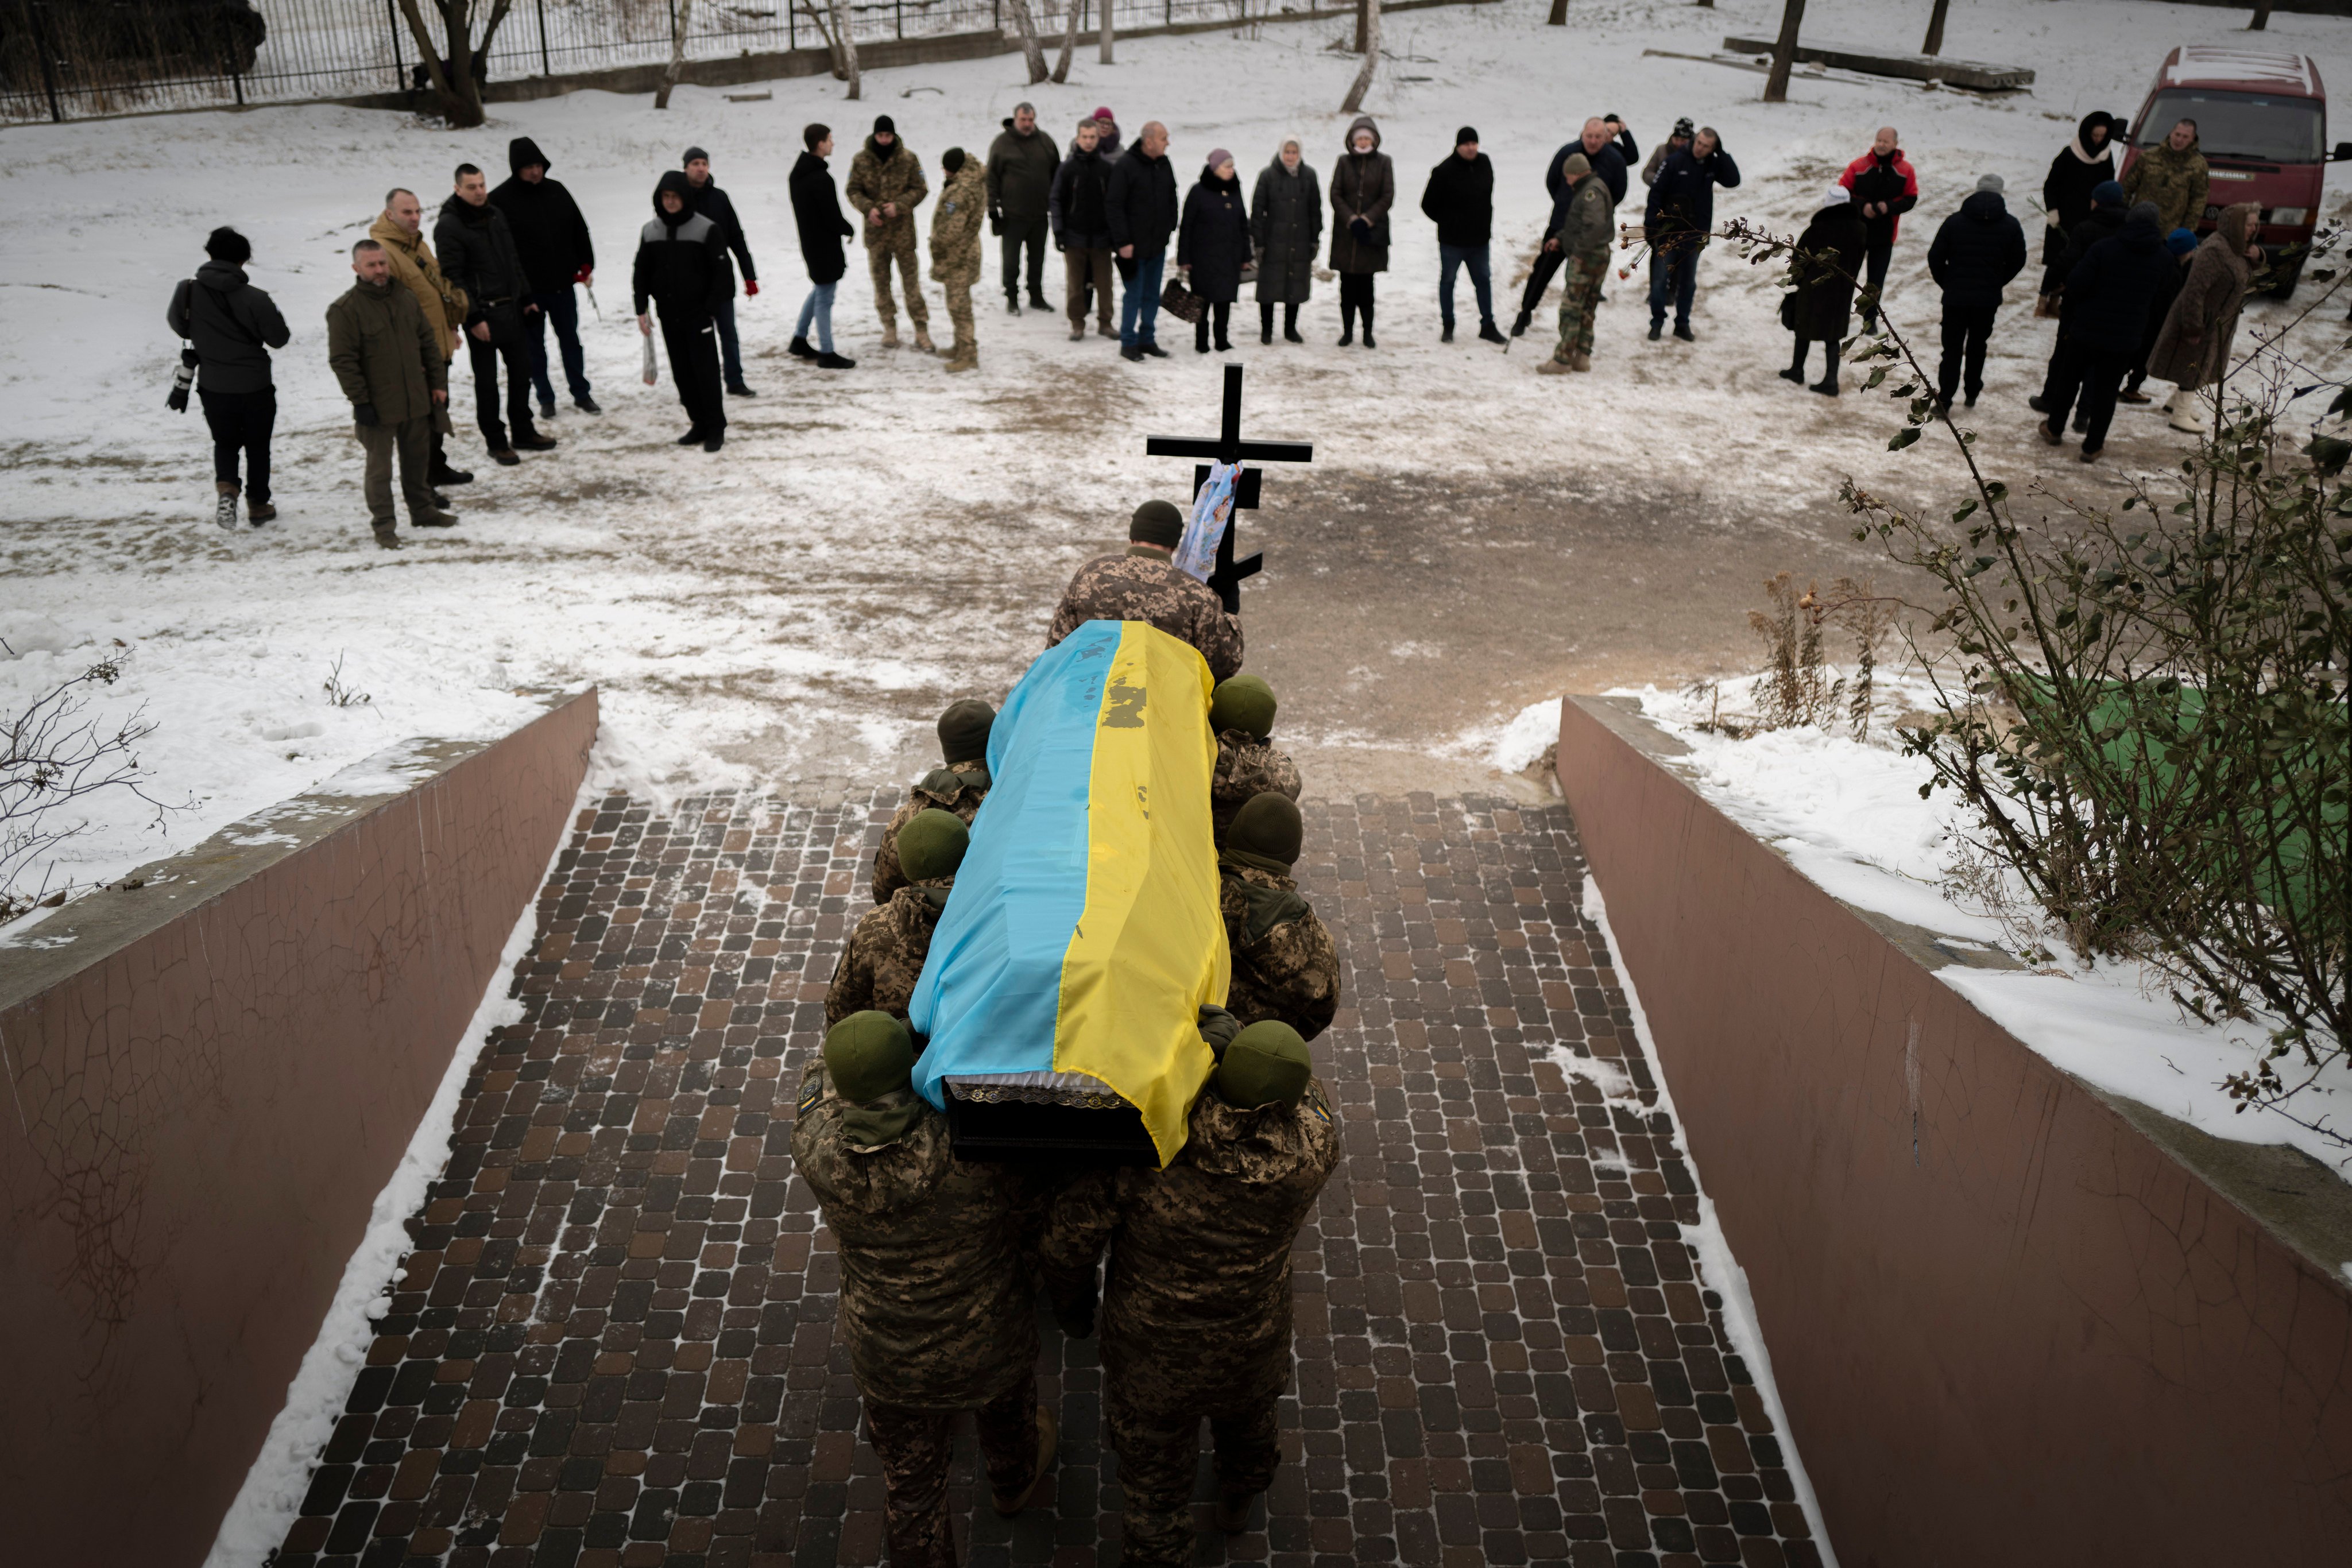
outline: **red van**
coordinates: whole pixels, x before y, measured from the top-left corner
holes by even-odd
[[[2252,200],[2262,206],[2257,236],[2267,256],[2309,242],[2317,222],[2327,162],[2352,159],[2352,142],[2337,143],[2330,154],[2326,133],[2326,98],[2316,67],[2308,56],[2222,45],[2186,45],[2168,54],[2130,130],[2124,170],[2127,172],[2144,149],[2159,144],[2183,118],[2194,120],[2210,172],[2208,204],[2197,225],[2200,233],[2211,231],[2222,207]],[[2275,277],[2272,289],[2282,298],[2293,293],[2303,262],[2299,253]]]

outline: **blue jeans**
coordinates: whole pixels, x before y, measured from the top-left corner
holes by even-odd
[[[721,348],[724,382],[729,389],[743,385],[743,373],[735,320],[735,300],[732,294],[712,313]]]
[[[801,308],[793,336],[806,340],[813,322],[818,335],[817,346],[821,352],[831,353],[834,350],[831,325],[831,313],[837,285],[834,283],[814,284]]]
[[[1165,248],[1147,255],[1139,254],[1132,259],[1134,270],[1122,295],[1120,308],[1120,339],[1123,349],[1156,344],[1156,325],[1166,261]]]
[[[1488,246],[1471,246],[1440,244],[1441,277],[1439,294],[1442,326],[1450,329],[1455,323],[1454,298],[1457,269],[1466,265],[1474,289],[1482,325],[1493,321]]]
[[[577,299],[571,284],[556,292],[533,294],[530,298],[541,308],[531,319],[530,362],[531,379],[541,403],[552,404],[555,401],[545,340],[548,326],[554,328],[568,390],[574,401],[588,399],[590,391],[578,329]]]
[[[1688,246],[1664,250],[1654,247],[1650,258],[1649,305],[1654,324],[1664,321],[1670,302],[1678,326],[1688,327],[1695,295],[1696,271],[1701,247]]]

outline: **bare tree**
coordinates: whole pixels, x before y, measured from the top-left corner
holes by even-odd
[[[828,0],[834,24],[843,71],[847,86],[845,97],[848,100],[858,100],[861,95],[861,82],[858,58],[851,25],[852,17],[846,0]]]
[[[1073,59],[1084,8],[1084,0],[1066,0],[1067,11],[1063,38],[1058,58],[1050,78],[1056,84],[1066,83]]]
[[[1769,103],[1786,102],[1788,84],[1796,54],[1805,0],[1785,0],[1781,27],[1773,51],[1771,66],[1762,100]]]
[[[1114,0],[1097,0],[1101,8],[1098,45],[1098,63],[1108,65],[1114,64]]]
[[[444,117],[452,126],[468,128],[481,125],[485,118],[476,61],[486,57],[498,29],[509,10],[511,0],[495,0],[478,40],[472,31],[478,0],[426,0],[440,21],[446,45],[436,45],[420,10],[419,0],[398,0],[399,8],[424,57],[424,67],[441,103]]]
[[[1922,53],[1930,57],[1939,55],[1942,47],[1949,0],[1934,0],[1929,25],[1922,48]]]
[[[1028,71],[1028,82],[1033,85],[1047,79],[1048,70],[1027,0],[1004,0],[1004,6],[1011,14]]]
[[[1380,57],[1381,31],[1381,0],[1361,0],[1360,17],[1362,26],[1362,64],[1342,104],[1342,112],[1351,114],[1360,112],[1377,67]]]
[[[1554,0],[1547,19],[1547,26],[1565,26],[1567,22],[1568,7],[1568,0]]]
[[[156,727],[140,712],[119,723],[99,721],[86,713],[93,689],[112,685],[122,674],[120,656],[102,660],[37,696],[22,711],[0,716],[0,922],[12,920],[38,904],[62,903],[71,891],[71,883],[53,889],[47,880],[20,892],[18,883],[34,861],[87,830],[87,822],[66,823],[52,813],[57,808],[112,789],[127,789],[161,813],[173,810],[146,795],[135,747]]]
[[[655,99],[656,110],[666,110],[674,89],[680,78],[685,64],[686,40],[691,18],[694,0],[679,0],[675,20],[672,55]]]
[[[2270,3],[2255,4],[2248,26],[2249,30],[2266,30],[2268,22],[2273,6]]]

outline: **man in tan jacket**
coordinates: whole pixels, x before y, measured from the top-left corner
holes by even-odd
[[[439,353],[440,338],[421,313],[411,292],[394,282],[386,247],[373,240],[362,240],[352,248],[355,285],[326,311],[330,365],[353,410],[354,432],[366,452],[364,492],[377,544],[384,549],[400,549],[390,480],[395,455],[413,527],[450,528],[457,519],[435,506],[425,473],[433,422],[446,402],[446,361]]]
[[[384,209],[370,230],[370,237],[382,246],[390,264],[392,279],[415,296],[424,319],[437,338],[444,371],[454,356],[470,301],[465,291],[446,278],[422,230],[422,204],[413,191],[396,187],[387,193]],[[436,414],[430,434],[431,464],[429,481],[434,486],[471,482],[471,472],[455,470],[445,457],[443,415]]]

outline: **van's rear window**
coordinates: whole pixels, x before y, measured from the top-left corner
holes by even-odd
[[[2325,116],[2322,102],[2312,99],[2173,88],[2155,96],[2134,136],[2143,149],[2162,142],[2180,119],[2190,119],[2198,123],[2200,150],[2207,155],[2284,162],[2314,162],[2325,159]]]

